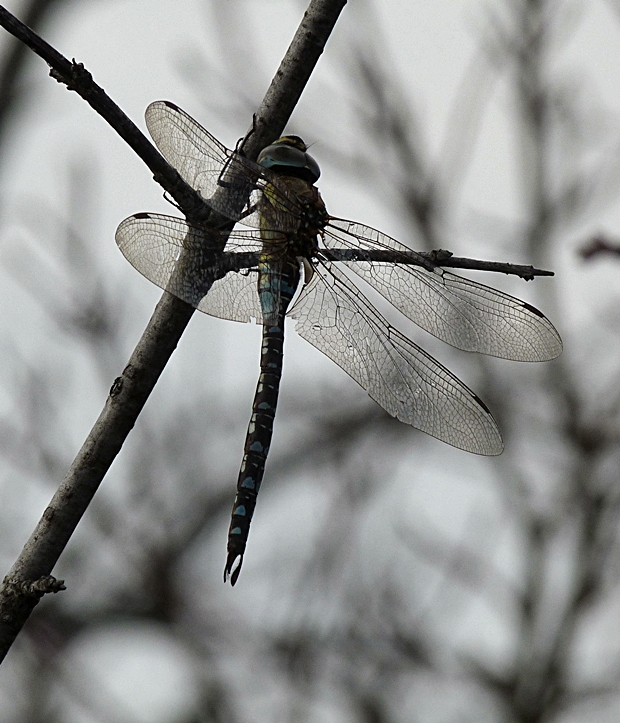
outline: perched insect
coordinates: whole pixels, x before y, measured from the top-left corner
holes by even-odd
[[[272,434],[281,375],[285,316],[295,319],[297,332],[338,364],[391,415],[455,447],[481,455],[498,455],[504,449],[500,433],[488,408],[465,384],[386,321],[353,282],[351,271],[373,287],[406,316],[438,338],[458,348],[513,360],[546,361],[561,354],[561,339],[549,320],[534,307],[502,292],[434,267],[402,244],[373,228],[330,216],[315,185],[320,169],[299,136],[285,136],[261,151],[256,164],[222,145],[194,120],[171,102],[157,101],[146,110],[147,128],[160,151],[217,214],[256,230],[222,230],[219,250],[213,234],[173,217],[143,213],[127,218],[118,228],[115,239],[126,258],[148,279],[204,312],[225,319],[263,324],[260,373],[230,525],[225,576],[235,585],[240,569]],[[229,270],[223,260],[230,251],[248,255],[250,268]]]

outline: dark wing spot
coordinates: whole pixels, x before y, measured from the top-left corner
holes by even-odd
[[[484,402],[474,393],[473,392],[473,396],[475,400],[488,414],[492,416],[490,411]]]
[[[523,307],[528,310],[532,312],[541,318],[545,318],[543,313],[536,308],[525,302],[523,302]]]

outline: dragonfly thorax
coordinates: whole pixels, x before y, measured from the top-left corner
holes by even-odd
[[[315,188],[316,198],[311,202],[305,203],[301,212],[298,233],[305,235],[316,237],[322,233],[329,219],[329,215],[317,190]]]
[[[269,245],[271,252],[277,251],[293,257],[301,256],[308,258],[315,256],[318,249],[318,237],[322,236],[330,217],[327,212],[319,191],[315,186],[298,177],[280,173],[279,178],[265,188],[261,208],[261,223],[262,237]],[[288,214],[287,198],[293,198],[295,206],[291,210],[295,227],[285,233],[281,232],[283,212]]]

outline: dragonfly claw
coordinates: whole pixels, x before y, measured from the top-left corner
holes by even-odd
[[[243,555],[238,553],[229,553],[224,572],[224,582],[227,582],[230,575],[230,580],[231,586],[234,586],[239,576],[243,560]],[[234,564],[238,561],[238,564]]]

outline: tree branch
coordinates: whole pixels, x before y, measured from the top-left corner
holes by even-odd
[[[112,462],[115,458],[194,312],[194,308],[165,292],[122,374],[113,384],[103,410],[63,481],[7,577],[0,592],[0,661],[4,658],[13,641],[38,601],[37,597],[16,594],[21,584],[32,582],[49,575]],[[170,193],[193,223],[205,223],[210,214],[201,199],[159,155],[152,145],[94,81],[80,63],[70,62],[0,6],[0,24],[29,46],[51,66],[53,76],[83,97],[141,157],[153,172],[156,180]],[[307,11],[255,117],[244,151],[249,158],[255,159],[260,149],[280,135],[306,84],[344,5],[347,0],[311,0]]]

